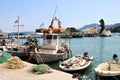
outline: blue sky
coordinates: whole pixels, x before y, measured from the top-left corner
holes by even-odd
[[[57,10],[55,16],[61,20],[62,22],[62,26],[65,28],[73,26],[73,27],[78,28],[82,27],[85,25],[93,23],[98,23],[99,25],[99,20],[104,18],[105,24],[112,24],[119,23],[120,21],[120,0],[1,0],[0,3],[0,29],[2,29],[4,31],[17,31],[17,27],[14,27],[15,23],[14,23],[18,16],[20,16],[20,24],[21,24],[25,25],[20,27],[20,31],[35,31],[35,29],[39,28],[40,24],[43,22],[44,22],[44,26],[47,27],[49,26],[55,10],[55,9],[57,5]]]

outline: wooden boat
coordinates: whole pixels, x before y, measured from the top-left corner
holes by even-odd
[[[102,63],[97,66],[94,70],[97,75],[102,76],[116,76],[120,75],[120,67],[119,69],[120,65],[116,64],[110,64],[106,62],[107,63]],[[109,68],[110,66],[110,70]]]
[[[9,53],[13,56],[23,57],[28,56],[27,51],[28,53],[27,46],[23,45],[25,46],[21,46],[15,41],[13,41],[13,42],[5,44],[5,42],[3,46],[3,44],[0,45],[0,49],[1,51],[5,51]]]
[[[107,62],[102,63],[97,66],[94,70],[95,73],[100,76],[120,76],[120,60],[118,59],[112,59],[114,60],[110,60]]]
[[[88,67],[89,67],[92,62],[93,58],[93,56],[89,56],[77,55],[79,56],[75,56],[69,59],[59,63],[59,67],[64,71],[77,71],[82,70]]]
[[[10,53],[11,53],[12,56],[16,56],[20,57],[20,58],[29,56],[29,54],[26,46],[22,46],[18,48],[14,48],[11,50],[6,51]]]
[[[28,56],[28,52],[26,47],[24,45],[22,48],[22,45],[19,49],[17,48],[7,49],[6,46],[0,46],[0,50],[3,51],[5,51],[9,53],[13,56],[23,57],[27,56],[26,57]]]

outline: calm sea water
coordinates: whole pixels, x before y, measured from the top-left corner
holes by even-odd
[[[113,54],[118,54],[119,58],[120,56],[120,36],[114,36],[110,37],[88,37],[78,38],[74,38],[70,39],[70,44],[72,50],[73,56],[75,55],[82,54],[86,51],[89,53],[87,54],[94,56],[94,59],[91,66],[87,69],[81,72],[78,73],[82,74],[85,74],[89,76],[91,76],[89,77],[93,80],[95,80],[95,76],[94,69],[97,65],[103,62],[105,62],[110,59],[112,59]],[[58,63],[58,62],[54,63],[51,63],[49,64],[51,67],[59,70]],[[69,40],[67,40],[68,41],[69,43]]]

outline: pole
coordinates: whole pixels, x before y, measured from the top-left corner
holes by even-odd
[[[18,15],[18,18],[16,22],[14,22],[19,24],[13,26],[17,26],[18,28],[18,44],[19,42],[20,36],[19,35],[19,31],[20,33],[19,28],[20,26],[24,26],[25,25],[20,25],[20,20],[19,22],[20,18]],[[18,47],[19,49],[19,46]]]
[[[19,42],[19,15],[18,17],[18,44]]]

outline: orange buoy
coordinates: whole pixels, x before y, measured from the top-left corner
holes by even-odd
[[[33,57],[33,53],[30,53],[29,56],[28,60],[31,60]]]

